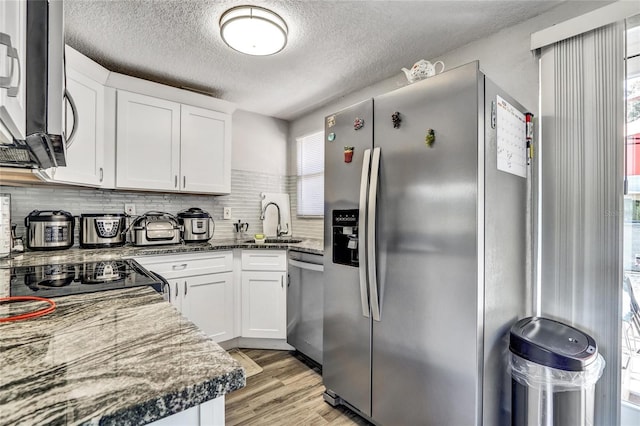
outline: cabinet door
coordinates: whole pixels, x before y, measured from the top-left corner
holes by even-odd
[[[0,50],[0,79],[3,83],[0,87],[0,121],[13,137],[21,140],[25,140],[25,113],[26,89],[25,85],[26,57],[26,1],[0,1]]]
[[[67,149],[67,166],[47,171],[52,181],[101,187],[105,174],[104,166],[105,150],[104,146],[105,128],[105,89],[103,85],[68,67],[67,72],[67,88],[75,102],[77,109],[77,129],[75,135]],[[67,115],[68,120],[67,127],[72,129],[73,123],[73,115],[69,111]]]
[[[187,192],[230,193],[231,145],[231,120],[230,115],[191,106],[181,105],[181,169],[182,178],[180,184],[182,190]]]
[[[208,336],[219,342],[231,339],[233,332],[233,272],[222,273],[191,277],[182,280],[183,290],[182,311],[183,315],[195,324]]]
[[[257,338],[286,338],[286,293],[285,272],[259,271],[242,271],[242,336]]]
[[[116,148],[117,152],[116,173],[116,188],[167,190],[179,190],[178,186],[180,158],[180,105],[174,102],[159,99],[125,91],[117,91],[117,115]]]

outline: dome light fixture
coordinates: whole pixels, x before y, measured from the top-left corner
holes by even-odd
[[[247,5],[232,8],[223,13],[219,22],[221,37],[228,46],[235,50],[246,54],[260,56],[270,55],[280,52],[285,46],[287,42],[288,28],[285,22],[279,15],[265,8]]]

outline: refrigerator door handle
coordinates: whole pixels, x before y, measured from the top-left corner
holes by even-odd
[[[370,317],[369,301],[369,297],[367,289],[367,253],[366,248],[367,212],[367,194],[369,178],[369,174],[371,155],[371,149],[366,149],[364,153],[361,178],[360,193],[359,207],[358,230],[359,228],[358,237],[359,275],[360,289],[362,312],[363,316]]]
[[[380,321],[381,317],[378,290],[376,252],[376,221],[377,193],[379,174],[380,156],[381,154],[380,147],[374,148],[371,163],[371,168],[369,189],[367,219],[368,223],[367,234],[367,256],[369,284],[369,290],[372,316],[375,321]]]

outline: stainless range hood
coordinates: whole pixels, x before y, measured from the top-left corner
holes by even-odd
[[[77,117],[73,103],[65,89],[63,14],[63,2],[59,0],[40,1],[36,0],[28,0],[27,5],[27,43],[25,79],[26,87],[26,137],[24,141],[14,139],[0,143],[0,165],[12,167],[31,168],[45,168],[66,166],[66,149],[68,145],[65,129],[65,98],[67,98],[74,116],[73,125],[75,130]],[[68,140],[72,140],[73,130]]]

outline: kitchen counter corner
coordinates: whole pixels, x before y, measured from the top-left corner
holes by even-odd
[[[227,353],[184,318],[155,291],[147,287],[109,291],[56,298],[57,308],[53,313],[31,320],[0,324],[0,425],[33,424],[146,424],[203,403],[245,386],[245,371]],[[3,315],[10,314],[15,307],[1,306]]]

